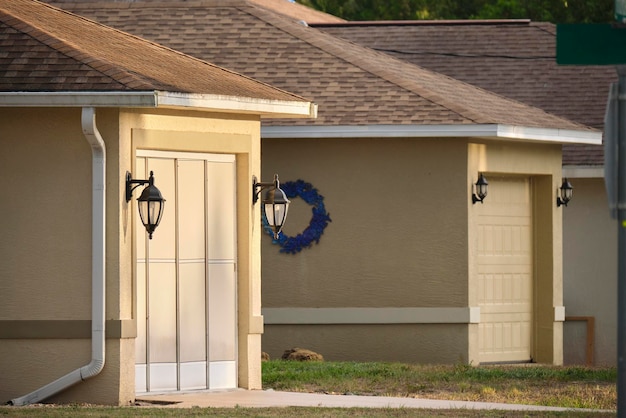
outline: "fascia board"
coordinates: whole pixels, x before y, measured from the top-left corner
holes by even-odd
[[[602,132],[598,131],[554,129],[550,128],[544,128],[526,127],[506,125],[498,125],[498,138],[507,138],[519,140],[550,142],[569,144],[577,144],[602,145]]]
[[[542,128],[535,128],[493,124],[469,124],[465,125],[383,125],[337,126],[262,126],[261,133],[261,138],[395,138],[402,137],[407,138],[462,137],[490,139],[507,139],[519,141],[533,141],[559,143],[593,144],[598,145],[602,143],[602,133],[595,131],[582,131]]]
[[[565,165],[562,169],[562,173],[563,177],[572,178],[605,178],[604,165],[596,166],[566,165]]]
[[[219,112],[229,112],[255,114],[265,117],[313,118],[317,117],[317,104],[305,101],[292,101],[270,100],[230,96],[179,93],[156,91],[113,92],[89,92],[83,91],[77,92],[68,91],[64,92],[0,92],[0,107],[119,107],[192,109]]]
[[[187,94],[167,92],[157,92],[157,107],[190,108],[218,111],[229,111],[240,113],[260,114],[263,118],[317,118],[317,104],[306,101],[293,101],[271,100],[232,96],[201,94]]]
[[[81,91],[79,92],[68,91],[64,92],[0,92],[0,107],[83,107],[87,106],[92,107],[155,107],[157,102],[155,92],[153,91],[129,92],[89,92]]]
[[[300,126],[262,126],[261,133],[262,138],[384,138],[417,137],[429,138],[434,137],[465,137],[469,136],[492,137],[497,133],[496,125],[471,125],[356,125],[318,126],[314,125]]]

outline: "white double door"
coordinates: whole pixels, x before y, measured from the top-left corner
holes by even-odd
[[[237,387],[236,224],[236,167],[234,155],[159,152],[138,150],[133,178],[147,179],[150,171],[154,172],[155,183],[166,200],[165,211],[160,225],[149,240],[137,214],[135,222],[135,231],[137,238],[137,327],[136,352],[136,392],[174,391],[233,388]],[[129,208],[136,215],[136,202]],[[134,200],[140,194],[141,186],[134,194]]]

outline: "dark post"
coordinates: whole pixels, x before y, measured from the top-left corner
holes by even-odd
[[[617,70],[619,78],[618,85],[618,98],[617,102],[618,108],[617,177],[616,181],[617,189],[618,247],[618,303],[617,307],[618,315],[617,321],[618,331],[617,361],[618,371],[617,393],[618,407],[618,417],[626,417],[626,259],[624,255],[626,250],[626,99],[626,67],[618,65]]]

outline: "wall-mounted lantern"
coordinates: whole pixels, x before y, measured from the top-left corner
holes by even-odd
[[[488,183],[486,179],[481,172],[477,181],[475,184],[475,193],[472,194],[472,203],[474,204],[478,202],[482,204],[484,199],[487,195],[488,191]]]
[[[129,202],[132,197],[132,192],[141,185],[148,184],[144,189],[138,199],[138,209],[142,223],[149,235],[149,239],[152,239],[152,234],[159,224],[161,220],[163,213],[165,201],[162,196],[160,191],[154,184],[153,172],[151,170],[149,180],[142,180],[132,179],[130,171],[126,173],[126,201]]]
[[[562,184],[559,189],[556,202],[558,207],[562,205],[566,206],[571,199],[573,194],[573,188],[571,184],[567,178],[563,178]]]
[[[272,229],[274,233],[274,238],[278,239],[280,233],[286,219],[290,201],[287,198],[280,186],[277,174],[274,174],[274,182],[257,182],[256,176],[253,176],[253,186],[252,190],[253,204],[257,203],[261,190],[268,189],[263,200],[265,216],[269,225]]]

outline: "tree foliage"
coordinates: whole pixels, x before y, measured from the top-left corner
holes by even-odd
[[[615,0],[297,0],[303,4],[348,20],[398,20],[431,19],[435,20],[448,19],[530,19],[536,21],[549,21],[555,23],[606,23],[614,21],[613,10]]]

